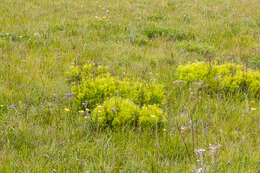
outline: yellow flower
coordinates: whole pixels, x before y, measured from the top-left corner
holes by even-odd
[[[153,118],[157,117],[156,116],[152,114],[151,117]]]
[[[82,110],[79,111],[80,114],[84,114],[84,111]]]
[[[64,111],[69,112],[70,110],[71,109],[65,108],[64,107]]]
[[[254,111],[257,109],[252,107],[251,110]]]
[[[0,107],[4,107],[4,105],[0,105]]]

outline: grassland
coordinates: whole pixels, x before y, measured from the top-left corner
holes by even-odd
[[[198,172],[202,166],[204,172],[260,172],[260,100],[255,98],[244,98],[243,93],[227,96],[211,96],[204,93],[196,94],[196,88],[179,90],[174,84],[176,67],[180,64],[198,61],[213,61],[217,63],[230,62],[245,64],[256,70],[260,70],[260,4],[259,0],[134,0],[76,0],[43,0],[0,0],[0,161],[0,172],[192,172]],[[110,73],[116,76],[126,75],[130,78],[156,79],[167,88],[167,104],[164,109],[168,116],[168,126],[163,132],[143,131],[139,129],[103,130],[94,130],[88,120],[72,109],[72,99],[65,96],[71,92],[65,74],[71,64],[83,64],[90,61],[108,66]],[[212,157],[209,144],[215,145],[222,144]],[[207,150],[200,159],[193,151],[199,148]],[[203,159],[203,164],[197,161]]]

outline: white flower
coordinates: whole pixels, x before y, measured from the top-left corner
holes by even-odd
[[[201,154],[202,153],[206,151],[205,149],[201,148],[199,149],[195,149],[195,151],[193,152]]]
[[[203,169],[204,168],[199,168],[197,171],[197,173],[201,173]]]

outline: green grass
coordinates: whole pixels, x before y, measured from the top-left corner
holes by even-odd
[[[0,156],[0,172],[188,172],[197,171],[201,166],[193,149],[200,148],[209,149],[209,144],[217,145],[219,142],[222,146],[213,161],[208,152],[204,153],[204,172],[260,172],[260,146],[260,100],[252,98],[245,99],[243,93],[227,96],[218,95],[210,96],[202,92],[198,95],[195,87],[179,89],[178,85],[174,85],[176,65],[202,60],[211,60],[221,63],[228,61],[243,64],[248,61],[249,67],[259,71],[260,13],[260,2],[256,0],[204,0],[200,1],[182,0],[99,0],[95,1],[85,0],[26,1],[22,0],[0,0]],[[73,101],[64,96],[71,91],[65,75],[72,63],[83,64],[90,61],[105,65],[113,75],[122,76],[125,72],[128,77],[133,79],[142,78],[146,80],[155,79],[167,87],[167,103],[164,109],[168,116],[168,127],[162,132],[128,128],[119,130],[103,129],[96,129],[88,120],[73,109]],[[64,111],[65,107],[71,111]]]

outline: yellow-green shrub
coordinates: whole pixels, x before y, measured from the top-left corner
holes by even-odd
[[[75,65],[71,65],[69,68],[69,72],[66,73],[67,79],[68,77],[69,82],[74,83],[76,82],[77,83],[81,82],[81,80],[85,80],[94,78],[98,76],[109,76],[108,70],[106,66],[97,65],[93,63],[88,63],[83,66]]]
[[[78,108],[83,108],[82,103],[87,101],[89,109],[93,109],[97,104],[101,104],[106,100],[114,96],[118,96],[132,100],[136,104],[140,105],[149,104],[157,104],[161,105],[165,103],[166,99],[164,91],[164,86],[157,83],[153,81],[149,82],[128,80],[122,80],[112,76],[107,72],[107,68],[100,66],[96,66],[92,64],[88,64],[83,66],[72,66],[67,74],[71,82],[72,86],[72,91],[76,96],[76,103]]]
[[[92,64],[81,66],[71,66],[67,75],[72,86],[72,93],[76,95],[75,103],[78,109],[87,108],[91,110],[91,118],[93,122],[97,123],[101,126],[120,126],[124,124],[132,124],[134,123],[143,126],[162,124],[165,119],[163,112],[159,107],[163,105],[166,101],[166,98],[163,85],[159,84],[154,81],[146,82],[142,81],[124,80],[112,76],[108,73],[107,68],[99,66],[97,67]],[[146,104],[141,110],[139,108]]]
[[[112,77],[108,76],[106,77],[98,77],[91,79],[85,80],[85,79],[81,81],[81,84],[72,86],[72,92],[77,95],[76,96],[77,101],[79,105],[77,106],[82,107],[82,103],[87,101],[88,103],[88,107],[89,109],[93,109],[97,104],[99,104],[103,103],[106,99],[116,95],[120,92],[118,87],[125,84],[118,80]],[[129,87],[123,87],[125,88],[123,89],[127,88]]]
[[[142,107],[140,111],[138,121],[138,125],[142,127],[155,127],[157,124],[159,128],[160,127],[164,126],[166,124],[167,120],[165,116],[163,111],[156,105],[146,105]]]
[[[91,120],[95,123],[96,123],[101,127],[105,127],[109,126],[112,127],[116,127],[124,125],[133,125],[136,123],[138,115],[139,109],[139,107],[135,105],[132,101],[128,99],[124,99],[120,97],[114,97],[107,100],[103,103],[104,104],[99,105],[94,109],[92,113]]]
[[[98,77],[91,79],[86,80],[82,80],[80,85],[72,85],[72,92],[76,94],[76,98],[79,104],[80,104],[86,101],[88,102],[88,108],[92,109],[98,104],[102,104],[105,100],[115,96],[119,96],[125,98],[131,99],[135,103],[139,105],[150,104],[158,104],[162,105],[165,101],[165,96],[164,89],[163,85],[156,84],[155,82],[148,83],[136,82],[132,81],[120,80],[114,77],[108,76],[104,77]]]
[[[130,98],[135,103],[139,105],[150,104],[159,104],[161,105],[165,103],[166,101],[165,93],[164,90],[164,86],[156,83],[154,82],[148,82],[150,83],[144,82],[130,82],[130,90],[129,95],[126,95],[126,98]]]
[[[92,122],[96,123],[97,124],[101,127],[119,127],[123,125],[128,125],[144,127],[155,127],[157,126],[159,128],[165,125],[167,121],[163,111],[157,106],[159,105],[146,105],[141,108],[137,105],[132,102],[131,100],[122,98],[123,97],[112,97],[104,102],[103,104],[99,105],[93,110],[91,118]]]
[[[247,73],[240,71],[233,76],[230,75],[223,78],[220,82],[220,88],[227,91],[231,91],[234,92],[240,90],[248,90],[250,94],[256,96],[260,96],[260,73],[258,72],[248,71]]]
[[[184,65],[180,65],[177,69],[177,75],[178,79],[186,81],[190,83],[203,80],[209,87],[209,89],[217,90],[221,90],[227,92],[246,91],[248,90],[250,95],[259,96],[260,92],[260,73],[252,71],[249,68],[246,72],[241,65],[237,65],[228,63],[221,65],[209,65],[204,62],[200,62],[191,64]]]

